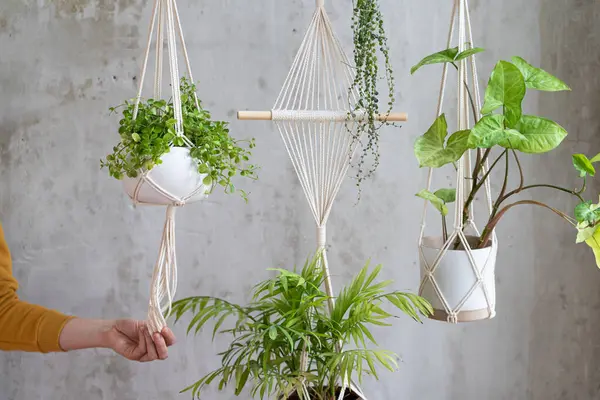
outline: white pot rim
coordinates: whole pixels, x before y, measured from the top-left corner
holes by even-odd
[[[442,236],[424,236],[422,239],[421,247],[437,250],[441,250],[445,243],[444,242]],[[493,242],[491,239],[486,247],[479,249],[471,249],[471,252],[486,252],[491,250],[493,246]],[[447,250],[447,252],[466,252],[466,249],[452,249],[451,246]],[[470,235],[466,235],[468,241],[479,239],[479,236]]]

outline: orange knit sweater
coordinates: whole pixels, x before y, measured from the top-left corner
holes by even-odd
[[[65,324],[71,318],[58,312],[20,301],[17,295],[18,284],[12,274],[12,265],[10,253],[4,237],[4,233],[0,225],[0,350],[10,351],[10,350],[46,353],[62,351],[59,344],[59,336]]]

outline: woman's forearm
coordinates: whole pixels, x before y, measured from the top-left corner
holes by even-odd
[[[106,320],[87,319],[79,318],[73,318],[64,326],[59,339],[60,347],[65,351],[94,348],[111,348],[109,333],[114,325],[114,321]]]

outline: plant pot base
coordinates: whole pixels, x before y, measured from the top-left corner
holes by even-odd
[[[496,315],[493,312],[490,316],[490,312],[486,307],[485,309],[473,310],[462,311],[457,314],[457,322],[459,323],[480,321],[490,319]],[[448,315],[445,310],[434,309],[434,312],[429,318],[434,320],[446,322],[448,321]]]
[[[343,400],[362,400],[362,398],[352,391],[348,389],[347,389],[345,394],[343,398]],[[299,396],[295,393],[286,400],[299,400]],[[340,392],[339,388],[336,392],[335,400],[337,400],[338,397]]]

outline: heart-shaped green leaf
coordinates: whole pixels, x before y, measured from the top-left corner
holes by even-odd
[[[444,201],[433,193],[429,191],[424,189],[417,193],[416,196],[428,201],[440,212],[442,216],[446,216],[448,213],[448,209]]]
[[[423,136],[419,137],[415,143],[414,150],[417,158],[421,167],[427,167],[438,168],[444,165],[457,161],[464,153],[468,148],[469,131],[460,131],[453,134],[448,140],[446,147],[444,147],[444,142],[447,135],[447,123],[444,113],[437,118],[429,129]]]
[[[595,176],[595,169],[591,162],[585,155],[581,154],[574,154],[572,157],[574,168],[580,173],[580,177],[585,177],[586,175]]]
[[[417,70],[426,65],[437,64],[442,63],[453,62],[458,53],[458,47],[448,49],[429,55],[424,58],[417,64],[411,68],[411,74],[414,74]]]
[[[485,95],[484,105],[481,114],[489,114],[500,107],[504,107],[504,114],[506,118],[508,128],[513,128],[520,120],[522,113],[522,104],[526,91],[525,81],[523,76],[519,69],[514,65],[505,61],[501,61],[496,64],[489,80]]]
[[[570,87],[561,80],[545,71],[531,65],[523,59],[519,57],[513,57],[512,60],[513,64],[520,70],[525,80],[526,87],[543,91],[571,91]]]
[[[444,188],[445,189],[440,189],[433,193],[436,197],[440,198],[443,202],[447,204],[452,203],[456,201],[456,189]]]
[[[489,115],[480,119],[472,129],[469,139],[469,148],[489,148],[499,144],[511,144],[515,142],[521,141],[526,138],[519,132],[513,129],[505,129],[505,115],[497,114],[495,115]]]
[[[504,141],[498,144],[503,147],[515,149],[524,153],[530,153],[535,154],[544,153],[552,150],[558,146],[567,135],[567,131],[555,122],[541,117],[527,115],[523,115],[521,119],[515,128],[524,138],[511,138],[510,141]]]

